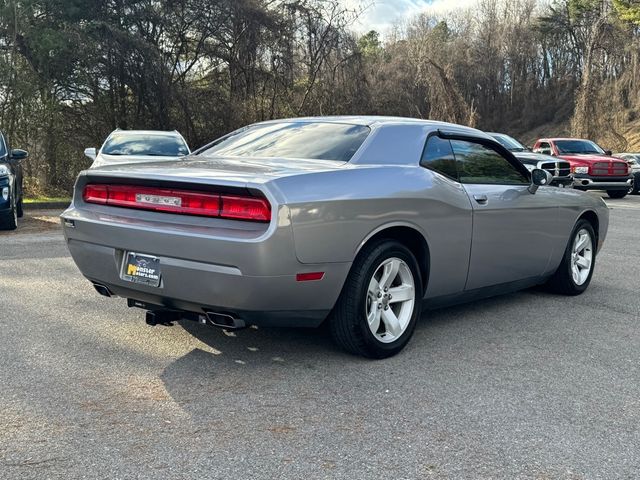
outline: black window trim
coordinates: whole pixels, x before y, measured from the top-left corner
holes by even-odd
[[[501,155],[518,171],[522,174],[527,181],[531,182],[531,174],[527,168],[514,156],[514,154],[501,145],[497,140],[481,137],[472,134],[468,134],[461,132],[455,132],[438,129],[436,134],[441,138],[451,140],[460,140],[479,144],[497,151]],[[502,183],[496,185],[525,185],[523,184],[518,184]],[[465,183],[458,179],[458,183]]]

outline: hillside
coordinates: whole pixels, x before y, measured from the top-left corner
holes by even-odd
[[[570,121],[545,124],[534,129],[520,133],[513,134],[514,136],[527,145],[531,146],[538,138],[549,137],[571,136],[570,125]],[[628,122],[617,132],[624,137],[628,144],[625,151],[632,152],[640,152],[640,118]],[[602,136],[593,139],[604,148],[613,150],[614,151],[619,150],[615,148],[616,140],[614,136],[608,132],[603,132]]]

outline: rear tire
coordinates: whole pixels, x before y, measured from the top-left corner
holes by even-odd
[[[21,197],[18,203],[16,208],[17,210],[17,216],[18,218],[22,218],[24,216],[23,201],[22,197]]]
[[[337,344],[348,352],[371,358],[381,359],[395,355],[403,349],[413,334],[417,320],[420,316],[422,295],[422,281],[416,258],[406,246],[394,240],[381,240],[364,247],[354,262],[337,303],[332,313],[329,324],[332,335]]]
[[[620,199],[625,197],[629,192],[626,190],[608,190],[607,193],[610,198],[615,199]]]
[[[572,232],[561,263],[556,271],[546,284],[547,289],[555,293],[572,296],[578,295],[584,292],[589,286],[595,266],[597,242],[595,232],[592,225],[586,219],[581,219],[576,224]]]

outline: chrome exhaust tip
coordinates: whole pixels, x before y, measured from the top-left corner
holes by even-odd
[[[109,288],[101,284],[95,283],[93,283],[93,286],[96,291],[101,295],[107,297],[112,297],[113,295]]]
[[[237,318],[232,315],[209,311],[205,311],[205,315],[204,316],[206,323],[218,327],[229,329],[241,329],[246,327],[246,323],[241,319]]]

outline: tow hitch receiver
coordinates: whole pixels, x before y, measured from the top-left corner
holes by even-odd
[[[166,326],[173,326],[172,322],[180,320],[182,318],[182,314],[180,311],[170,310],[150,310],[146,312],[145,320],[148,325],[153,326],[159,325]]]

